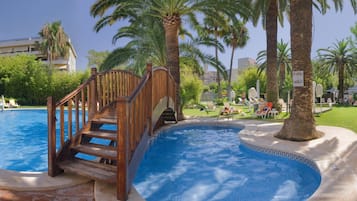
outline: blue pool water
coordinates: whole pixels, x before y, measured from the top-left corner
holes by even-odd
[[[147,201],[267,201],[297,201],[306,200],[318,188],[321,179],[319,173],[305,164],[287,158],[270,155],[254,151],[240,144],[237,134],[241,129],[235,127],[198,125],[192,126],[176,127],[163,131],[153,142],[141,163],[134,182],[134,186]]]
[[[48,167],[48,139],[47,116],[47,110],[12,110],[0,111],[0,169],[4,169],[16,171],[47,171]],[[57,150],[59,147],[60,140],[59,135],[59,121],[57,121]],[[65,130],[67,130],[68,126],[67,122],[65,122]],[[67,120],[67,111],[64,116]],[[57,118],[59,118],[59,112],[57,112]],[[75,124],[71,130],[75,130]],[[87,156],[83,156],[83,158],[90,158]],[[73,112],[72,116],[74,117],[75,113]],[[68,140],[66,136],[64,140]]]
[[[47,148],[47,110],[17,110],[15,111],[0,111],[0,169],[4,169],[18,171],[47,171]]]

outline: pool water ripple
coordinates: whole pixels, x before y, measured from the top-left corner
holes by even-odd
[[[290,159],[266,154],[254,151],[240,144],[238,136],[239,128],[222,126],[199,126],[176,127],[164,131],[157,137],[148,150],[140,166],[133,184],[140,194],[148,201],[172,200],[212,201],[222,200],[226,201],[240,200],[255,201],[266,200],[279,201],[284,200],[295,201],[306,200],[318,188],[320,181],[320,176],[315,170],[304,164]]]

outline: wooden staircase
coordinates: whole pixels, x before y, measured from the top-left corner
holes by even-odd
[[[117,169],[116,164],[117,156],[117,152],[116,148],[117,144],[117,118],[114,116],[102,116],[92,119],[89,123],[89,129],[78,134],[77,144],[75,141],[70,147],[70,157],[66,157],[58,163],[58,166],[66,172],[70,172],[94,179],[95,180],[99,180],[111,183],[116,183]],[[109,129],[105,127],[111,127]]]
[[[176,123],[175,109],[176,105],[176,84],[166,67],[159,67],[154,69],[148,64],[146,73],[143,77],[139,77],[128,71],[114,70],[98,73],[93,68],[91,77],[72,92],[56,103],[53,97],[47,98],[48,122],[48,174],[53,177],[65,172],[70,172],[90,178],[115,184],[117,189],[117,200],[127,200],[128,196],[136,171],[145,152],[153,131],[161,123]]]

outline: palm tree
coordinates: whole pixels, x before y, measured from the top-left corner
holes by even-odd
[[[225,44],[232,47],[232,51],[231,55],[229,72],[228,79],[228,89],[227,89],[229,100],[231,100],[231,91],[232,87],[231,84],[232,72],[234,55],[236,48],[240,47],[244,47],[249,38],[248,31],[243,22],[238,21],[236,22],[231,24],[227,33],[224,37]]]
[[[338,73],[338,78],[339,82],[338,87],[339,92],[338,97],[339,102],[343,104],[344,88],[345,90],[344,83],[344,79],[348,74],[351,75],[357,70],[357,59],[353,57],[357,54],[356,49],[349,47],[349,42],[343,39],[332,45],[334,46],[326,49],[319,49],[318,52],[323,66],[327,68],[329,72]]]
[[[276,72],[277,66],[277,21],[279,20],[282,25],[283,23],[283,13],[287,10],[288,2],[287,0],[258,0],[254,1],[252,6],[255,12],[253,16],[253,21],[256,25],[260,15],[263,21],[263,25],[266,29],[267,52],[266,63],[267,63],[266,67],[267,83],[267,101],[272,102],[274,107],[278,108],[278,93],[277,76]]]
[[[216,40],[212,40],[211,38],[197,38],[190,42],[182,43],[180,45],[180,61],[181,59],[186,61],[186,63],[189,62],[191,67],[193,71],[200,75],[203,73],[202,65],[208,64],[215,68],[222,76],[223,74],[223,78],[227,78],[227,74],[226,70],[224,66],[221,62],[217,61],[215,57],[211,55],[203,53],[200,48],[201,46],[210,47],[214,47],[219,49],[220,50],[224,48],[220,43],[217,48],[217,46]]]
[[[203,20],[204,22],[204,27],[203,29],[204,35],[208,35],[212,34],[213,35],[216,42],[215,49],[215,60],[217,64],[219,60],[218,58],[218,54],[219,38],[221,38],[227,33],[228,29],[228,21],[226,16],[225,16],[221,13],[216,11],[215,15],[208,16]],[[218,97],[220,98],[222,97],[221,84],[221,80],[220,73],[218,70],[216,79],[218,90]],[[219,52],[223,53],[225,51],[224,48]]]
[[[113,38],[113,43],[115,43],[118,39],[122,38],[126,38],[129,42],[124,46],[118,48],[111,52],[100,67],[100,71],[111,69],[118,66],[125,64],[126,69],[130,70],[139,75],[141,75],[145,70],[146,62],[150,61],[154,66],[166,66],[166,54],[165,45],[164,30],[161,22],[155,18],[148,17],[145,19],[141,19],[139,24],[137,21],[126,26],[120,28]]]
[[[312,5],[318,6],[311,0],[291,0],[290,3],[291,43],[292,63],[293,71],[302,71],[303,75],[303,86],[294,86],[293,92],[294,96],[291,113],[289,118],[285,120],[282,129],[275,136],[284,139],[300,141],[315,139],[323,135],[321,132],[316,130],[315,121],[312,111],[312,92],[313,94],[312,85],[312,70],[311,57],[312,23]],[[328,6],[326,0],[321,1],[316,2],[321,5],[321,10],[324,14]],[[336,9],[342,9],[342,0],[334,1]],[[355,13],[357,12],[357,4],[356,0],[350,0]]]
[[[42,38],[42,40],[38,45],[40,49],[43,53],[45,55],[47,55],[47,59],[49,62],[50,69],[52,69],[52,61],[56,58],[61,56],[65,57],[66,55],[67,57],[69,46],[70,48],[69,39],[66,33],[65,33],[60,21],[56,21],[52,23],[45,24],[39,33],[39,34]]]
[[[207,0],[196,1],[192,0],[151,0],[147,1],[135,0],[123,0],[119,1],[107,0],[98,0],[91,6],[91,13],[93,17],[100,17],[95,26],[95,30],[97,31],[101,30],[104,26],[111,25],[120,20],[128,20],[129,22],[138,16],[143,15],[148,15],[156,17],[162,21],[164,29],[165,37],[167,61],[167,65],[176,82],[176,93],[177,99],[176,108],[180,108],[180,91],[179,87],[180,83],[179,52],[178,33],[181,26],[181,18],[186,16],[191,20],[195,20],[195,13],[199,12],[205,15],[211,15],[210,11],[218,8],[214,7],[217,1]],[[246,1],[244,0],[237,1],[231,0],[219,0],[221,6],[222,12],[227,13],[231,17],[236,16],[238,8],[243,10],[241,6],[237,6]],[[183,119],[182,111],[178,111],[178,118],[179,120]],[[106,15],[107,12],[111,12],[110,13]]]
[[[322,133],[316,130],[315,121],[312,111],[312,66],[310,57],[311,51],[312,29],[312,0],[291,0],[290,10],[291,10],[290,16],[291,30],[291,43],[292,61],[293,71],[303,71],[303,86],[294,86],[293,92],[294,94],[294,99],[291,112],[290,117],[284,121],[283,127],[276,136],[280,138],[299,141],[314,139],[322,136]]]
[[[277,65],[278,67],[277,71],[278,71],[277,75],[279,75],[279,98],[280,96],[282,91],[284,87],[286,74],[289,73],[291,76],[291,58],[290,49],[288,45],[288,43],[284,43],[282,39],[277,45]],[[267,52],[268,51],[264,50],[259,52],[256,61],[257,59],[258,67],[258,72],[259,74],[266,70],[267,64]]]

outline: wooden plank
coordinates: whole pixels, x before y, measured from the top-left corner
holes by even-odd
[[[116,148],[97,144],[84,144],[86,145],[80,144],[82,145],[77,145],[71,148],[79,152],[84,153],[86,154],[100,157],[113,160],[116,160],[117,155]]]
[[[115,141],[117,140],[117,136],[116,131],[104,130],[99,130],[97,131],[86,131],[81,134],[86,135],[87,135],[87,136],[99,138],[111,140]]]
[[[92,123],[101,124],[117,124],[117,118],[113,117],[99,117],[101,118],[96,118],[92,120]]]
[[[108,182],[112,183],[116,183],[116,175],[115,168],[117,167],[110,167],[113,165],[101,164],[95,162],[87,161],[86,161],[78,159],[73,159],[75,160],[69,160],[58,163],[60,164],[58,165],[66,171],[70,172],[90,178],[94,179],[95,180],[99,180]]]

